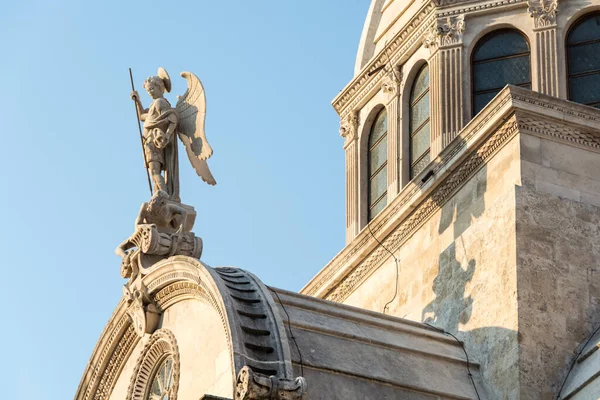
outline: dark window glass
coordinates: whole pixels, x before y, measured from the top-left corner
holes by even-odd
[[[472,55],[473,103],[473,114],[480,112],[488,103],[494,97],[508,84],[511,84],[531,89],[531,76],[530,53],[529,45],[523,36],[518,31],[504,29],[495,31],[483,37],[477,45]]]
[[[595,107],[600,108],[600,13],[596,13],[585,16],[577,21],[569,33],[567,39],[568,76],[569,96],[570,100]]]
[[[369,138],[368,166],[369,174],[369,182],[368,205],[369,203],[368,217],[369,221],[375,217],[387,204],[387,113],[385,109],[378,114],[372,127]]]
[[[429,162],[430,146],[430,115],[429,70],[426,64],[419,72],[414,82],[410,96],[410,120],[409,124],[410,138],[409,148],[410,170],[410,179],[418,175]]]

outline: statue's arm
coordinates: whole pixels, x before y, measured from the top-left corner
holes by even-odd
[[[144,203],[143,203],[138,214],[138,216],[135,222],[135,227],[145,223],[146,214],[146,210],[148,203],[146,202]]]
[[[119,257],[124,258],[126,255],[127,250],[128,250],[132,248],[136,246],[128,239],[127,239],[121,243],[115,250],[115,252]]]
[[[134,101],[136,108],[136,110],[141,121],[145,121],[148,112],[148,111],[149,110],[144,108],[138,93],[136,92],[138,91],[132,91],[131,95],[130,96]]]
[[[178,206],[174,204],[170,204],[169,206],[170,208],[169,212],[170,211],[175,218],[176,221],[180,228],[182,228],[185,220],[188,214],[188,211],[182,207]]]

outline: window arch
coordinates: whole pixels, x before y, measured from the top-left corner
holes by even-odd
[[[588,105],[593,107],[600,108],[600,12],[590,14],[586,15],[578,20],[570,30],[567,37],[567,58],[569,99],[576,102]]]
[[[369,221],[379,214],[383,208],[387,205],[387,162],[388,148],[387,143],[388,123],[387,112],[384,108],[377,116],[371,128],[368,144],[368,171],[369,175],[368,198],[368,219]]]
[[[501,29],[489,33],[480,40],[473,51],[472,60],[472,73],[473,93],[472,100],[473,115],[479,113],[500,90],[509,84],[531,89],[531,75],[530,48],[526,39],[519,31],[512,29]]]
[[[410,117],[409,124],[409,145],[410,179],[419,174],[430,161],[430,99],[429,68],[427,63],[418,73],[414,81],[410,94],[409,113]]]

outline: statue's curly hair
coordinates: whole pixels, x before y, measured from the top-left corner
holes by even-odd
[[[157,85],[163,89],[163,91],[167,89],[166,88],[163,79],[157,76],[149,76],[144,82],[143,87],[146,88],[148,83],[152,82],[153,83]]]

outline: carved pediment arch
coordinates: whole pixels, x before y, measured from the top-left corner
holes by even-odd
[[[140,339],[147,346],[147,339],[167,330],[171,330],[182,354],[189,354],[191,350],[185,347],[191,335],[193,341],[223,344],[219,351],[221,364],[224,355],[228,355],[231,375],[225,378],[233,395],[242,389],[249,393],[257,388],[240,385],[238,375],[243,371],[247,376],[249,368],[257,379],[248,381],[248,385],[261,380],[261,376],[272,376],[274,381],[281,380],[281,388],[286,388],[299,399],[304,395],[306,384],[304,380],[293,376],[291,353],[285,329],[271,292],[258,278],[246,271],[235,268],[212,268],[195,259],[185,256],[175,256],[157,263],[142,273],[139,277],[144,294],[160,315],[160,321],[155,334],[145,333],[142,338],[137,334],[128,312],[129,306],[126,296],[119,304],[90,360],[76,396],[75,400],[109,400],[118,379],[137,382],[136,377],[126,376],[126,364],[131,365],[130,359],[144,362],[147,349],[140,353]],[[194,359],[193,371],[200,371],[199,363],[205,363],[213,369],[216,361],[212,358],[202,361],[203,354],[198,354]],[[187,338],[178,337],[177,327],[173,328],[174,320],[192,322],[180,329],[179,336],[184,328]],[[211,330],[210,338],[206,336],[205,326],[218,326]],[[182,377],[186,360],[181,358]],[[137,364],[135,371],[144,370]],[[186,310],[198,310],[187,315]],[[146,376],[146,381],[152,380],[151,376]],[[188,382],[190,377],[188,364]],[[220,333],[221,337],[214,338]]]

